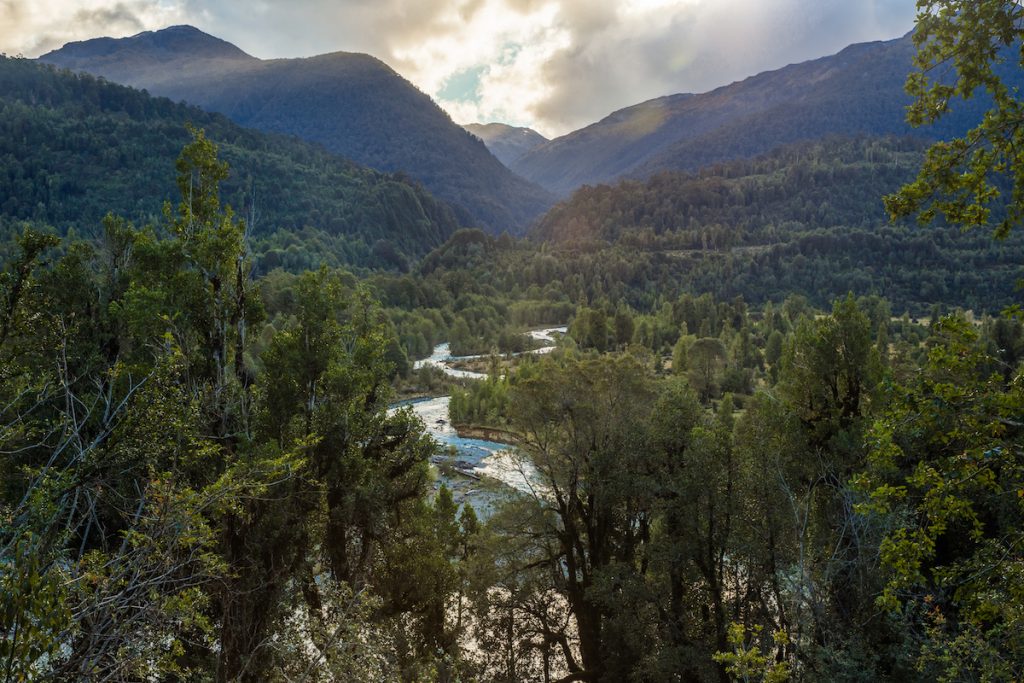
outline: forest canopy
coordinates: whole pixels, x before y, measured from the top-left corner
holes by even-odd
[[[963,79],[953,85],[909,79],[923,110],[983,86],[993,92],[993,113],[966,139],[930,147],[904,140],[828,139],[693,173],[581,190],[539,222],[531,241],[457,228],[450,210],[401,178],[367,172],[285,139],[257,137],[214,116],[184,128],[180,115],[199,112],[90,79],[0,59],[6,152],[0,179],[38,198],[38,214],[6,223],[0,270],[0,681],[368,681],[437,682],[1011,681],[1024,679],[1024,327],[1015,281],[1019,276],[1017,102],[985,69],[1021,36],[1018,3],[920,1],[920,68],[953,59]],[[253,158],[314,187],[342,184],[331,211],[388,209],[409,231],[391,241],[381,223],[262,231],[260,213],[231,201],[256,175]],[[96,192],[70,192],[78,176],[58,180],[60,159],[115,167],[153,141],[152,178],[83,177]],[[126,207],[111,187],[167,179],[144,205]],[[885,223],[881,194],[907,182],[885,207],[897,215],[941,219],[937,228]],[[318,261],[334,248],[343,248],[355,272]],[[64,209],[82,212],[62,230],[44,225]],[[1001,241],[961,229],[993,221]],[[168,159],[164,135],[184,142]]]

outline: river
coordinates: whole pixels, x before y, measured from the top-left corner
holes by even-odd
[[[408,406],[423,422],[428,432],[448,452],[434,458],[434,464],[440,473],[439,479],[452,489],[456,502],[470,502],[481,517],[488,517],[507,488],[530,493],[536,481],[536,474],[531,464],[516,456],[509,445],[490,441],[460,437],[450,423],[449,414],[450,395],[397,403],[392,410]],[[414,368],[430,365],[440,368],[450,376],[463,379],[486,379],[486,374],[456,369],[451,364],[484,356],[451,356],[448,343],[436,345],[430,357],[415,362]],[[540,342],[548,342],[545,346],[526,352],[530,354],[547,354],[556,348],[556,334],[564,334],[568,329],[564,326],[529,331],[529,337]]]

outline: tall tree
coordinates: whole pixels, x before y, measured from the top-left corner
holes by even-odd
[[[650,374],[633,358],[624,356],[589,360],[545,360],[543,369],[514,388],[511,407],[513,428],[522,434],[520,448],[529,458],[536,473],[533,501],[540,510],[531,520],[543,524],[534,532],[551,541],[545,563],[553,580],[553,587],[563,595],[575,622],[579,645],[578,660],[569,647],[563,648],[568,676],[562,680],[600,681],[616,679],[642,656],[637,643],[617,636],[627,634],[608,628],[610,619],[623,607],[617,602],[637,580],[646,565],[645,548],[650,539],[652,506],[651,489],[645,482],[649,456],[646,422],[654,401]]]
[[[277,475],[270,467],[255,468],[233,457],[240,440],[230,443],[208,428],[233,412],[228,400],[213,400],[217,379],[202,371],[195,340],[211,339],[213,318],[206,314],[218,300],[202,284],[200,259],[186,250],[183,238],[159,239],[153,231],[138,231],[119,219],[107,218],[101,244],[69,243],[62,257],[29,279],[17,261],[7,288],[4,340],[5,368],[13,382],[3,382],[4,402],[19,427],[0,434],[3,452],[16,454],[18,476],[4,495],[11,512],[0,529],[0,558],[26,580],[58,589],[50,607],[69,616],[50,641],[59,647],[27,663],[59,679],[99,680],[154,677],[161,672],[187,671],[212,641],[208,612],[215,586],[225,570],[217,549],[216,524],[223,512],[243,497],[258,496]],[[17,623],[55,623],[24,604],[13,612]],[[38,254],[39,239],[26,241],[25,255]],[[192,236],[201,240],[209,221],[198,223]]]
[[[918,668],[933,680],[1019,680],[1024,673],[1024,610],[1024,456],[1024,433],[1019,418],[1024,410],[1024,399],[1019,372],[1009,383],[996,371],[975,329],[963,318],[946,318],[935,327],[935,341],[922,372],[894,391],[895,399],[871,430],[869,467],[859,483],[872,497],[861,508],[867,515],[881,515],[889,528],[880,548],[888,579],[877,603],[902,619],[914,635]]]
[[[422,505],[428,481],[426,463],[435,446],[408,412],[387,413],[392,368],[386,357],[388,329],[380,312],[363,292],[347,288],[341,275],[322,269],[298,278],[293,321],[275,335],[263,357],[264,370],[256,385],[256,460],[296,454],[301,465],[271,499],[249,501],[223,522],[224,556],[233,573],[223,597],[220,680],[261,680],[282,664],[268,645],[285,629],[290,609],[303,609],[315,618],[323,618],[322,584],[329,582],[343,594],[381,581],[394,570],[386,565],[397,555],[388,548],[414,542],[427,549],[432,528],[417,521],[430,513]],[[386,603],[380,607],[398,614],[419,607],[420,603],[402,598],[398,589],[383,592]],[[315,643],[326,654],[331,642]]]
[[[919,669],[943,680],[1019,680],[1024,649],[1021,639],[1021,506],[1020,369],[989,355],[979,343],[977,332],[963,319],[950,318],[934,324],[935,341],[922,374],[904,382],[892,407],[872,432],[871,465],[862,482],[874,499],[863,507],[894,524],[881,545],[882,559],[890,571],[888,586],[878,602],[901,616],[919,636]],[[963,137],[934,144],[916,180],[885,201],[892,217],[917,214],[924,223],[942,214],[948,222],[965,227],[985,225],[991,221],[993,203],[1006,205],[994,235],[1005,238],[1024,216],[1024,99],[1000,76],[1004,70],[1024,68],[1024,6],[1013,0],[918,0],[916,72],[908,77],[907,90],[916,97],[908,118],[915,125],[931,123],[949,111],[955,98],[967,99],[983,92],[993,103],[981,121]],[[1012,340],[1001,334],[1006,349],[996,352],[1014,359]]]
[[[203,130],[189,127],[193,140],[184,147],[176,163],[178,189],[182,198],[174,214],[166,204],[165,213],[173,233],[178,239],[188,262],[199,274],[206,289],[202,300],[205,304],[192,310],[200,319],[204,337],[195,361],[204,375],[212,379],[212,409],[217,431],[223,437],[233,431],[248,430],[248,378],[245,368],[246,332],[260,312],[251,294],[251,266],[245,241],[245,222],[236,218],[231,207],[220,203],[220,187],[228,175],[228,164],[217,158],[217,146],[206,137]]]

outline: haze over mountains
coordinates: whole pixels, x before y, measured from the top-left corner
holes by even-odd
[[[232,45],[189,26],[178,26],[121,39],[102,38],[73,43],[42,56],[39,60],[70,69],[83,71],[224,114],[240,124],[262,130],[295,135],[360,163],[385,171],[401,171],[421,182],[437,196],[465,208],[473,222],[495,231],[520,232],[553,202],[551,195],[514,174],[498,161],[478,139],[458,126],[428,97],[379,60],[367,55],[338,52],[305,59],[259,60]]]
[[[911,34],[900,39],[852,45],[837,54],[767,72],[701,95],[679,94],[662,97],[614,112],[599,122],[541,145],[511,164],[514,171],[552,191],[565,196],[582,185],[612,182],[620,178],[644,178],[662,170],[692,170],[722,161],[751,157],[788,143],[819,138],[831,134],[856,135],[913,135],[929,138],[940,138],[961,133],[978,121],[987,104],[984,96],[958,105],[934,127],[914,130],[905,121],[905,107],[910,101],[903,88],[915,52]],[[1001,68],[1010,85],[1024,85],[1024,78],[1010,66]]]
[[[543,135],[529,128],[523,127],[516,127],[500,123],[490,123],[484,124],[474,123],[465,125],[464,128],[482,140],[491,152],[506,166],[510,166],[525,154],[548,141]]]

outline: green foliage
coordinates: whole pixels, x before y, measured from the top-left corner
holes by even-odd
[[[0,275],[0,287],[2,287],[2,299],[0,303],[0,344],[1,346],[20,325],[18,314],[24,311],[22,298],[31,284],[31,277],[39,262],[40,256],[48,249],[57,245],[60,241],[54,236],[45,234],[26,228],[24,232],[17,240],[19,254],[16,261]]]
[[[1024,496],[1021,431],[1024,324],[1019,315],[942,318],[936,300],[997,306],[1015,255],[1012,243],[981,251],[953,241],[954,228],[923,235],[902,227],[878,228],[863,198],[905,171],[919,149],[903,142],[828,142],[702,173],[586,190],[552,214],[572,239],[534,244],[459,230],[407,272],[409,252],[368,232],[303,246],[314,233],[260,232],[258,213],[234,214],[228,165],[250,134],[212,143],[226,122],[207,116],[191,132],[176,165],[179,198],[146,230],[109,214],[92,243],[7,224],[22,236],[3,248],[0,301],[0,665],[4,679],[259,680],[630,680],[1013,680],[1023,676]],[[410,410],[391,408],[392,384],[451,393],[450,419],[509,429],[520,441],[508,461],[525,479],[518,490],[480,488],[501,499],[484,522],[444,484],[431,493],[430,459],[438,449]],[[39,70],[0,61],[26,141],[40,133],[27,122],[68,110],[69,92],[96,122],[174,122],[183,109],[85,78]],[[926,253],[900,273],[923,294],[895,293],[900,305],[932,313],[928,326],[900,317],[878,295],[840,297],[825,314],[814,307],[864,266],[843,252],[888,253],[890,236]],[[524,329],[569,322],[569,335],[553,354],[492,360],[488,379],[456,386],[430,369],[409,374],[408,361],[447,341],[454,353],[525,350]],[[396,268],[364,279],[326,265],[298,275],[277,267],[253,282],[252,235],[300,270],[319,249],[343,248]],[[344,177],[400,191],[413,204],[423,198],[403,183],[345,168]],[[934,262],[978,268],[939,292]],[[271,156],[291,143],[262,141]],[[995,283],[965,295],[980,277]]]
[[[881,558],[889,578],[878,602],[883,608],[896,611],[921,631],[918,668],[942,680],[959,680],[970,676],[1002,681],[1019,677],[1024,644],[1021,640],[1021,530],[1023,521],[1024,464],[1021,460],[1019,417],[1024,405],[1017,368],[1009,383],[990,371],[992,360],[979,342],[979,334],[964,319],[944,318],[934,331],[937,336],[920,375],[895,391],[896,399],[872,428],[869,467],[859,482],[871,499],[861,507],[866,514],[882,515],[890,525],[880,547]]]
[[[964,135],[931,145],[916,180],[886,198],[886,207],[893,217],[916,215],[922,223],[930,223],[940,214],[947,222],[967,228],[992,224],[992,204],[1005,203],[1006,209],[995,216],[995,237],[1005,238],[1024,216],[1024,162],[1019,151],[1024,138],[1020,125],[1024,112],[1015,78],[1024,62],[1020,46],[1024,14],[1019,4],[1008,0],[919,0],[914,43],[918,49],[913,62],[917,70],[907,78],[906,91],[915,98],[906,118],[914,126],[930,125],[954,110],[953,99],[968,101],[984,92],[989,107],[980,121]],[[996,201],[1005,195],[1007,180],[1010,186],[1004,202]]]
[[[748,641],[744,625],[733,623],[729,629],[729,643],[734,649],[730,652],[715,653],[715,660],[725,665],[726,669],[732,680],[747,683],[761,682],[766,683],[785,683],[791,677],[787,662],[776,662],[764,654],[760,646],[754,642],[760,635],[762,629],[759,625],[753,629],[753,640]],[[787,640],[785,632],[778,632],[774,634],[774,642],[785,647]]]
[[[223,180],[223,196],[246,215],[258,268],[265,273],[278,266],[297,271],[317,268],[322,260],[334,265],[355,265],[399,270],[443,241],[459,226],[452,209],[402,178],[365,169],[296,140],[241,128],[223,117],[83,75],[64,72],[27,60],[2,58],[0,62],[0,164],[0,217],[56,226],[61,231],[96,236],[101,219],[110,211],[140,224],[160,219],[162,206],[174,186],[174,159],[189,139],[186,123],[202,128],[220,143],[220,152],[235,171]]]
[[[861,229],[881,226],[886,218],[878,196],[909,178],[920,161],[924,143],[908,139],[853,139],[837,137],[816,142],[786,146],[754,159],[734,161],[710,167],[694,173],[668,172],[653,176],[648,180],[584,187],[548,212],[535,228],[532,237],[554,243],[619,242],[644,249],[725,251],[786,242],[801,234],[838,226]]]
[[[349,287],[350,276],[325,269],[296,279],[291,317],[265,340],[258,358],[246,330],[262,321],[263,310],[246,255],[245,227],[220,200],[220,185],[229,170],[198,128],[178,160],[180,204],[166,207],[163,229],[139,231],[120,218],[108,217],[99,243],[72,242],[54,254],[55,238],[27,231],[1,277],[3,312],[0,450],[4,474],[0,511],[0,576],[5,680],[202,678],[217,670],[228,680],[264,680],[317,667],[323,660],[359,662],[353,671],[392,671],[405,614],[424,610],[430,596],[408,604],[384,588],[366,596],[364,587],[387,575],[390,548],[404,538],[434,534],[433,526],[417,527],[428,485],[427,460],[435,447],[408,412],[386,413],[396,344],[389,322],[365,291]],[[295,647],[295,628],[320,648]],[[365,639],[369,633],[390,634],[378,643]],[[433,655],[419,652],[415,661],[432,661]]]
[[[520,457],[528,456],[536,487],[531,495],[512,501],[496,515],[489,528],[513,548],[509,559],[494,558],[498,569],[516,578],[502,609],[540,617],[544,643],[533,646],[572,673],[597,680],[657,680],[680,675],[703,681],[715,676],[714,651],[726,647],[729,615],[740,609],[753,620],[771,617],[750,611],[729,586],[752,570],[739,559],[752,552],[747,544],[760,533],[749,527],[764,519],[758,512],[745,510],[745,496],[763,476],[753,463],[741,460],[733,445],[734,411],[731,397],[725,396],[715,416],[707,415],[684,379],[659,382],[632,356],[545,358],[512,383],[510,414],[512,428],[520,437]],[[569,645],[566,623],[578,629],[578,645]],[[690,610],[697,604],[706,606],[703,621]],[[543,616],[534,611],[539,600],[549,605]],[[565,571],[535,573],[538,568],[566,567]],[[488,612],[488,619],[509,614]]]
[[[755,305],[801,293],[820,308],[850,291],[859,295],[884,294],[897,311],[908,308],[921,315],[933,303],[992,311],[1016,301],[1015,282],[1023,276],[1016,261],[1022,237],[1014,236],[1005,244],[994,244],[984,235],[961,234],[959,227],[939,226],[927,231],[903,224],[889,225],[879,197],[909,181],[920,164],[924,144],[910,140],[838,139],[788,146],[756,159],[730,162],[695,173],[664,173],[643,181],[624,181],[612,186],[584,187],[548,212],[531,233],[534,239],[546,242],[567,271],[578,261],[593,260],[598,285],[588,283],[586,303],[614,294],[609,283],[626,286],[633,298],[629,303],[642,311],[650,305],[637,302],[637,293],[648,288],[675,296],[682,291],[712,293],[721,300],[740,295]],[[565,282],[563,291],[572,292],[575,285]],[[1002,204],[996,203],[994,215],[1001,216]],[[613,262],[627,259],[629,268]]]
[[[777,330],[772,330],[767,340],[765,351],[765,359],[768,364],[773,366],[778,363],[782,356],[783,346],[783,335]]]
[[[636,576],[635,566],[647,540],[644,500],[649,496],[641,481],[627,475],[642,470],[646,458],[644,417],[652,413],[654,394],[649,378],[634,358],[622,357],[575,361],[544,359],[534,375],[516,385],[510,410],[513,424],[547,494],[534,500],[540,507],[534,520],[543,524],[530,532],[545,535],[540,557],[523,559],[564,565],[567,571],[551,587],[563,594],[579,630],[580,663],[569,662],[569,671],[579,668],[598,678],[605,672],[612,679],[624,672],[622,668],[637,657],[639,642],[625,636],[632,629],[607,623],[624,608],[612,588],[619,577],[630,584]]]
[[[707,401],[717,393],[719,377],[726,360],[726,350],[724,345],[718,338],[703,338],[695,340],[688,348],[686,365],[691,384],[699,393],[703,401]]]
[[[0,628],[5,635],[0,641],[0,665],[4,681],[32,680],[47,671],[47,661],[59,655],[61,633],[66,633],[71,617],[67,609],[65,592],[58,572],[47,572],[40,564],[41,556],[36,552],[37,542],[30,535],[13,541],[14,545],[0,563]]]
[[[601,353],[609,350],[609,343],[613,338],[610,322],[603,310],[581,307],[577,312],[569,333],[581,347],[594,349]]]
[[[464,424],[488,426],[502,426],[509,411],[510,382],[507,375],[501,376],[496,372],[489,375],[487,380],[472,383],[464,389],[453,389],[449,406],[450,419],[455,424]]]
[[[812,431],[815,442],[826,443],[841,432],[854,426],[856,421],[868,412],[870,401],[881,376],[881,369],[869,319],[849,294],[846,299],[836,302],[831,316],[818,319],[803,318],[799,323],[783,361],[781,387],[799,418]]]

